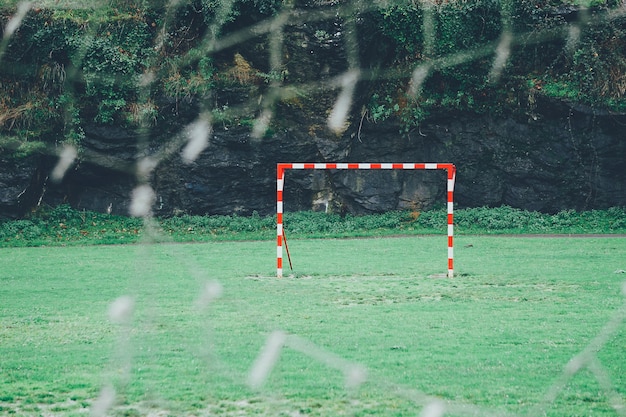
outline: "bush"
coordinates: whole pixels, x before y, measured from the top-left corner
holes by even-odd
[[[65,204],[52,209],[39,211],[32,218],[0,222],[0,246],[134,243],[146,236],[142,219],[74,210]],[[626,233],[626,208],[617,208],[579,212],[568,210],[553,214],[543,214],[504,206],[495,208],[472,208],[455,210],[455,234],[468,234],[539,233],[544,234],[583,233]],[[447,212],[444,208],[422,212],[408,211],[392,211],[384,213],[358,216],[306,211],[284,214],[284,228],[288,237],[305,238],[369,237],[402,234],[447,234]],[[167,240],[174,241],[247,240],[270,240],[276,237],[276,216],[259,216],[256,212],[251,216],[226,215],[198,216],[186,215],[155,220],[161,232],[147,236],[152,242]]]

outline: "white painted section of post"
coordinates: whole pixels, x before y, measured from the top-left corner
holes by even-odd
[[[283,168],[278,164],[277,171],[277,206],[276,204],[277,215],[277,277],[282,279],[283,273],[282,268],[283,254],[282,243],[284,234],[283,233],[283,222],[282,218],[283,212],[283,199],[284,177],[285,172]]]
[[[454,206],[453,195],[456,176],[456,167],[450,163],[426,163],[422,164],[408,163],[380,163],[373,167],[373,163],[338,163],[334,164],[324,163],[291,163],[277,165],[277,268],[277,275],[280,279],[283,275],[282,261],[283,259],[283,251],[282,247],[284,238],[283,221],[283,193],[285,173],[286,169],[328,169],[329,164],[333,168],[341,170],[354,169],[362,169],[366,170],[371,169],[397,169],[416,170],[420,169],[433,170],[439,169],[447,171],[447,213],[448,267],[448,278],[454,278],[454,249],[453,245],[454,239]]]
[[[454,207],[453,195],[456,172],[456,168],[454,165],[450,165],[447,169],[447,209],[448,231],[448,278],[454,278]]]

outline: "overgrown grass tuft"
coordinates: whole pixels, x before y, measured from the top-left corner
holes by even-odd
[[[43,210],[26,219],[0,222],[0,247],[76,245],[135,243],[144,240],[164,240],[176,242],[230,240],[269,240],[275,237],[276,216],[261,216],[255,213],[251,216],[226,215],[198,216],[186,215],[168,218],[153,219],[147,228],[142,219],[75,210],[64,204],[53,209]],[[504,206],[496,208],[474,208],[455,210],[455,234],[626,234],[626,209],[617,207],[604,210],[582,211],[567,210],[554,214],[544,214]],[[343,216],[309,211],[286,213],[283,219],[287,236],[316,238],[359,237],[428,234],[446,234],[447,213],[443,208],[419,213],[414,211],[392,211],[380,214]],[[149,233],[156,229],[160,233]]]

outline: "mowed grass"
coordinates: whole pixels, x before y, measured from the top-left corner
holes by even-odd
[[[620,416],[626,414],[626,311],[625,302],[626,238],[552,238],[461,236],[455,239],[456,278],[444,278],[448,261],[445,236],[362,239],[306,239],[293,235],[288,242],[295,271],[290,271],[285,255],[285,279],[275,279],[275,241],[176,244],[16,248],[0,249],[0,415],[33,416],[109,415],[114,416],[304,415],[319,416],[418,416],[426,406],[436,414],[444,406],[447,416],[476,415]]]

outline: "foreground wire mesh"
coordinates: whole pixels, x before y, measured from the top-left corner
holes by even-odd
[[[418,100],[424,84],[436,71],[488,60],[487,80],[496,86],[511,64],[511,53],[514,48],[527,48],[560,39],[565,51],[574,51],[581,38],[581,30],[588,25],[600,25],[614,21],[625,14],[625,4],[618,5],[603,13],[593,15],[582,11],[576,19],[564,25],[526,32],[513,27],[512,2],[504,1],[496,3],[501,10],[501,31],[495,41],[446,54],[436,53],[434,46],[439,35],[434,16],[456,6],[456,2],[410,2],[403,5],[413,5],[423,11],[422,25],[417,31],[424,41],[423,58],[412,62],[399,73],[397,67],[371,69],[363,66],[357,32],[360,16],[374,10],[391,10],[395,5],[388,1],[361,1],[311,2],[304,6],[296,2],[272,3],[276,8],[270,17],[245,27],[228,27],[235,1],[194,2],[193,7],[212,7],[214,17],[191,50],[164,64],[161,52],[174,47],[170,41],[176,31],[192,30],[174,26],[176,13],[190,4],[173,0],[163,4],[163,15],[153,22],[153,54],[149,54],[141,72],[133,81],[137,94],[136,108],[139,156],[129,166],[113,166],[108,168],[131,171],[138,182],[132,193],[128,215],[143,218],[148,243],[166,240],[153,219],[157,196],[151,183],[155,169],[162,160],[178,155],[180,164],[191,164],[206,150],[213,132],[226,118],[254,114],[249,135],[261,142],[275,120],[277,104],[320,89],[333,92],[335,99],[327,108],[327,129],[339,135],[345,133],[355,114],[366,115],[353,108],[359,83],[408,78],[406,96]],[[174,133],[168,141],[154,148],[147,137],[155,123],[155,108],[150,92],[161,77],[179,77],[190,65],[202,70],[205,58],[214,56],[256,37],[266,37],[268,44],[266,70],[261,76],[239,55],[235,55],[235,68],[230,76],[240,80],[264,77],[263,92],[240,105],[211,104],[211,91],[199,85],[193,90],[187,85],[181,85],[172,94],[182,101],[191,94],[202,94],[205,98],[193,121]],[[245,375],[236,370],[229,371],[232,377],[267,395],[267,401],[273,401],[271,394],[262,390],[286,351],[293,351],[344,376],[346,393],[356,390],[366,381],[397,394],[415,403],[422,417],[435,417],[449,414],[473,416],[505,415],[501,412],[464,402],[434,398],[419,390],[386,380],[371,380],[372,370],[343,358],[302,336],[276,328],[267,338]],[[331,45],[340,41],[345,52],[342,69],[335,75],[322,79],[290,81],[284,72],[285,40],[292,25],[313,24],[331,19],[337,21],[340,29],[334,34],[321,30],[315,33]],[[107,318],[120,329],[99,397],[91,404],[90,413],[94,416],[108,416],[119,406],[126,384],[133,376],[131,337],[135,312],[140,307],[134,294],[120,294],[119,298],[111,300]],[[626,402],[607,373],[597,353],[623,328],[626,318],[626,299],[594,339],[565,366],[553,385],[546,390],[543,400],[528,415],[542,415],[565,389],[574,376],[583,371],[590,371],[610,402],[616,415],[626,416]],[[58,155],[58,161],[49,174],[51,181],[60,183],[69,170],[82,160],[107,161],[106,154],[83,154],[80,145],[81,130],[76,118],[71,84],[82,78],[76,60],[75,67],[47,68],[47,88],[64,85],[67,102],[66,113],[67,137],[50,151]],[[70,10],[81,7],[97,9],[111,2],[22,2],[15,4],[15,11],[5,25],[0,50],[0,60],[6,60],[12,38],[18,32],[28,13],[37,13],[42,9]],[[202,290],[192,302],[202,311],[209,309],[224,295],[221,283],[213,281],[209,270],[191,260],[180,258],[180,265],[201,284]],[[144,246],[137,254],[137,271],[134,284],[138,287],[150,287],[150,263],[155,260],[150,246]],[[114,72],[122,69],[111,62],[96,79],[80,81],[106,84],[115,92],[116,84],[129,81]],[[84,43],[79,51],[84,61],[94,50],[92,43],[98,43],[97,26],[85,22]],[[197,415],[212,415],[209,407]],[[115,102],[107,102],[108,107],[115,108]],[[137,10],[145,5],[137,1]],[[182,80],[188,84],[195,81],[191,79]]]

